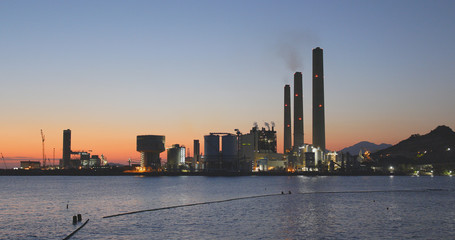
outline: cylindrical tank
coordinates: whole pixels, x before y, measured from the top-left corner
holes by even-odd
[[[218,156],[219,154],[220,148],[219,139],[219,135],[207,135],[205,136],[204,137],[204,155],[207,156],[211,156],[215,155]]]
[[[221,168],[220,155],[220,150],[219,135],[211,135],[213,134],[204,136],[204,150],[205,160],[208,172],[209,171],[215,171],[220,169]]]
[[[236,158],[237,154],[237,137],[234,135],[225,135],[223,136],[222,137],[222,151],[223,161],[227,160],[230,161],[231,161]]]
[[[168,171],[170,171],[177,170],[180,165],[185,165],[185,152],[186,148],[183,146],[178,145],[180,144],[176,144],[167,150],[167,159]]]
[[[229,134],[230,135],[226,135],[222,136],[222,169],[226,171],[237,171],[238,169],[238,163],[237,159],[238,155],[237,148],[238,150],[237,143],[237,136]]]

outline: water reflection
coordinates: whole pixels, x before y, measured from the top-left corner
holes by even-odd
[[[0,239],[41,239],[62,238],[75,229],[71,222],[73,214],[82,213],[84,219],[91,218],[90,223],[72,239],[236,239],[283,239],[332,238],[337,239],[368,238],[422,238],[451,239],[455,238],[454,228],[455,210],[449,207],[455,205],[454,179],[449,177],[336,177],[238,177],[234,178],[212,177],[65,177],[0,177],[3,184],[0,188],[0,223],[3,229],[0,233]],[[258,195],[277,193],[292,191],[292,193],[267,197],[149,212],[103,220],[102,216],[124,212],[176,205]],[[395,192],[388,190],[440,188],[448,191]],[[386,192],[373,192],[377,190],[386,190]],[[354,191],[371,191],[359,193]]]

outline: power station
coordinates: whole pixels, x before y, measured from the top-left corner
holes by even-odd
[[[62,158],[59,165],[61,169],[96,168],[104,166],[108,163],[105,160],[104,155],[101,155],[101,159],[98,155],[91,155],[92,150],[81,150],[73,151],[71,148],[71,129],[67,129],[63,131],[63,145]],[[74,156],[73,158],[70,156]]]
[[[277,153],[276,134],[273,121],[271,129],[269,124],[265,122],[266,128],[259,129],[256,122],[249,133],[243,134],[236,128],[234,133],[212,133],[204,136],[204,156],[201,152],[199,140],[194,140],[193,145],[194,149],[192,159],[184,146],[175,144],[168,148],[166,166],[161,166],[160,154],[166,150],[165,141],[165,136],[159,135],[137,135],[137,151],[141,153],[141,159],[139,171],[161,171],[165,169],[169,171],[202,171],[211,173],[224,172],[236,172],[269,171],[274,169],[280,171],[319,171],[328,165],[328,160],[337,154],[326,152],[325,129],[324,77],[323,60],[323,50],[318,47],[312,50],[312,134],[313,144],[305,144],[304,135],[303,72],[295,72],[293,76],[293,102],[291,102],[291,85],[284,85],[284,97],[283,154]],[[75,168],[93,165],[88,151],[71,151],[71,129],[63,130],[63,154],[61,164],[62,168]],[[79,155],[79,159],[71,159],[71,155]]]
[[[324,100],[324,82],[323,59],[323,50],[318,47],[313,50],[312,96],[313,97],[312,108],[312,116],[313,120],[312,125],[313,141],[312,145],[304,143],[304,127],[303,104],[303,77],[301,72],[295,72],[294,77],[294,100],[293,107],[294,111],[293,115],[294,123],[294,135],[293,145],[291,142],[291,118],[290,85],[284,85],[284,128],[283,153],[287,155],[288,165],[289,169],[303,169],[310,170],[319,168],[327,163],[325,140],[325,120],[324,111],[325,107]]]

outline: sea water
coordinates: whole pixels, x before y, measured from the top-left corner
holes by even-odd
[[[62,239],[78,228],[89,218],[88,223],[70,239],[412,239],[455,239],[455,178],[450,177],[370,176],[349,177],[335,176],[326,177],[278,176],[213,177],[195,176],[149,177],[119,176],[0,176],[0,239]],[[211,203],[103,218],[115,214],[207,202]],[[82,222],[73,225],[73,215],[82,214]],[[223,202],[215,201],[237,199]]]

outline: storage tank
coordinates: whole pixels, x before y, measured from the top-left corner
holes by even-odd
[[[208,172],[209,171],[214,170],[218,170],[221,168],[220,153],[220,146],[219,135],[209,134],[211,135],[208,135],[204,136],[204,150],[205,160]]]
[[[220,149],[219,140],[219,135],[215,135],[212,134],[204,136],[204,155],[207,156],[214,156],[214,155],[218,156],[219,154]]]
[[[226,136],[222,136],[222,152],[223,160],[228,160],[236,157],[237,155],[237,147],[238,149],[237,142],[237,137],[234,135],[224,135]]]
[[[180,144],[173,144],[172,147],[167,150],[167,163],[168,171],[173,171],[178,170],[179,166],[181,165],[185,165],[185,152],[186,148],[183,146],[178,145]]]
[[[237,157],[238,153],[237,148],[238,150],[237,142],[237,138],[235,135],[229,134],[230,135],[226,135],[222,136],[222,155],[223,169],[225,170],[232,171],[237,170]]]

